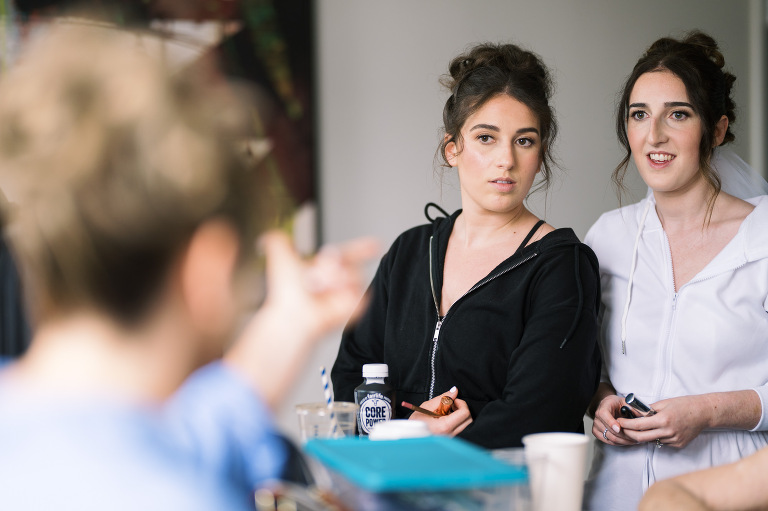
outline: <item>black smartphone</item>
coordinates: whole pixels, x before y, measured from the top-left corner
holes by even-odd
[[[632,419],[636,418],[630,407],[626,406],[622,406],[620,409],[620,413],[623,417],[628,419]]]

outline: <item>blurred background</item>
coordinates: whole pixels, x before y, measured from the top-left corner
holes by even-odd
[[[720,43],[728,67],[737,77],[735,97],[738,108],[733,151],[765,174],[767,155],[766,132],[767,1],[647,0],[640,2],[609,0],[482,0],[390,0],[382,3],[369,0],[192,0],[92,1],[93,6],[111,8],[119,23],[137,24],[162,36],[168,57],[181,67],[203,65],[208,58],[220,60],[225,75],[259,84],[265,134],[280,144],[273,155],[278,190],[300,215],[293,232],[305,251],[320,242],[336,242],[362,235],[375,235],[387,247],[401,231],[424,222],[423,207],[430,200],[453,212],[460,204],[455,172],[434,165],[443,105],[448,95],[437,82],[452,58],[474,42],[515,42],[540,54],[553,73],[556,84],[554,103],[561,130],[554,151],[560,166],[550,192],[533,195],[528,202],[534,212],[556,227],[571,226],[581,238],[601,213],[619,205],[609,177],[621,157],[614,130],[614,109],[618,89],[643,51],[654,40],[664,35],[680,36],[692,28],[706,31]],[[0,72],[13,63],[19,45],[34,34],[35,24],[57,12],[63,2],[51,0],[0,0]],[[336,333],[315,349],[304,375],[279,412],[277,420],[290,437],[299,437],[294,404],[323,399],[319,366],[332,367],[340,338]],[[629,195],[621,199],[625,205],[643,196],[645,189],[633,170]]]

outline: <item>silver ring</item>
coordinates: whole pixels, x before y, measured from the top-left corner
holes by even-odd
[[[603,436],[605,440],[609,440],[607,438],[607,432],[609,428],[606,427],[603,433]]]
[[[659,440],[661,439],[656,439],[656,446],[657,448],[661,448],[663,445],[661,441]]]

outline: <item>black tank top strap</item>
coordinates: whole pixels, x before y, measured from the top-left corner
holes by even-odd
[[[529,241],[540,227],[546,222],[542,219],[537,222],[532,228],[526,236],[516,251],[516,254],[520,252],[527,245]]]

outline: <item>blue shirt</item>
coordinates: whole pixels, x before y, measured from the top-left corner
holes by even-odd
[[[285,444],[275,430],[270,414],[261,401],[236,374],[219,362],[197,371],[165,406],[128,402],[91,396],[45,395],[0,381],[0,508],[18,510],[104,510],[184,510],[253,509],[252,489],[267,480],[280,476],[286,456]]]

